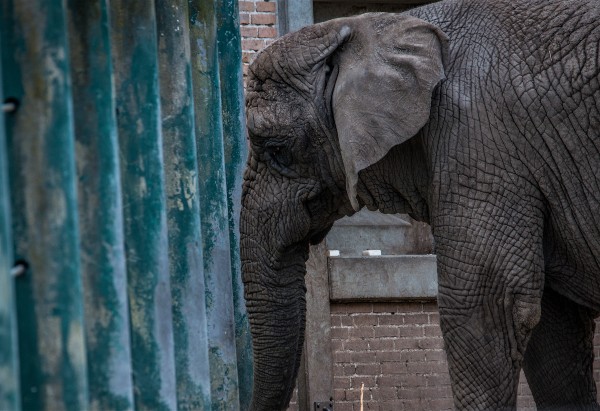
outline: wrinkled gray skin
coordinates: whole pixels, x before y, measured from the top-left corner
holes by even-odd
[[[439,307],[456,408],[461,409],[515,409],[519,371],[523,368],[539,409],[598,409],[592,371],[594,318],[600,309],[600,7],[599,1],[455,1],[433,4],[402,15],[373,14],[321,23],[284,37],[260,53],[248,70],[247,113],[251,150],[244,181],[241,223],[241,248],[246,297],[254,344],[255,380],[252,410],[282,410],[289,403],[298,369],[304,337],[305,295],[304,275],[309,243],[319,243],[335,220],[364,206],[387,213],[405,213],[431,224],[435,240],[439,275]]]

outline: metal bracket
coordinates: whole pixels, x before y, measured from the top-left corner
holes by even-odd
[[[321,402],[314,402],[314,410],[317,411],[332,411],[334,410],[333,405],[333,400],[331,397],[329,401]]]
[[[7,113],[15,112],[16,111],[18,107],[18,103],[15,99],[9,98],[7,99],[6,99],[4,103],[1,104],[2,110],[2,112]]]
[[[26,271],[28,267],[27,263],[23,262],[18,262],[11,268],[10,273],[13,277],[17,277],[23,275]]]

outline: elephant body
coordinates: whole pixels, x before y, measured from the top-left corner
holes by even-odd
[[[467,3],[472,12],[455,10],[450,3],[442,4],[459,15],[469,16],[458,29],[436,16],[448,14],[423,9],[413,13],[437,25],[451,38],[477,38],[477,44],[465,49],[459,41],[449,45],[451,58],[446,73],[446,80],[440,84],[432,109],[438,113],[423,130],[427,161],[432,178],[432,206],[444,213],[434,212],[433,228],[448,225],[461,228],[459,232],[437,233],[436,240],[440,246],[441,235],[451,241],[472,236],[463,230],[471,225],[468,220],[457,222],[456,207],[468,209],[483,207],[486,214],[493,214],[492,208],[502,208],[507,215],[494,214],[499,224],[517,231],[530,224],[527,234],[538,239],[536,245],[509,241],[512,247],[541,248],[545,284],[574,301],[596,311],[600,310],[600,191],[598,175],[600,168],[600,63],[598,2],[591,2],[595,9],[584,7],[577,8],[568,3],[517,2],[507,11],[504,3],[488,3],[485,8],[475,3]],[[478,82],[466,85],[463,76],[468,71]],[[495,242],[500,240],[487,235],[478,240]],[[520,213],[531,221],[518,221]],[[502,232],[496,227],[490,231]]]
[[[539,409],[598,409],[592,369],[594,319],[600,311],[600,7],[599,1],[453,1],[432,4],[398,15],[378,13],[325,22],[285,36],[260,53],[249,69],[247,113],[251,149],[243,190],[241,225],[242,266],[255,355],[254,409],[284,409],[289,401],[299,363],[304,331],[304,263],[309,243],[320,242],[335,220],[365,206],[387,213],[404,213],[431,224],[438,258],[439,308],[455,403],[458,409],[515,409],[519,371],[523,368]]]

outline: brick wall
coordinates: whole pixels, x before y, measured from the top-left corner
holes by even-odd
[[[364,410],[395,411],[444,411],[453,409],[450,383],[439,322],[436,302],[431,302],[331,304],[331,342],[334,364],[334,407],[336,411],[360,411],[360,389],[364,383],[363,400]],[[522,372],[518,392],[518,411],[535,411],[535,404],[525,378]],[[594,366],[596,381],[600,381],[600,323],[597,327],[594,344],[596,359]],[[295,392],[288,411],[298,411]]]
[[[242,42],[242,53],[244,76],[246,75],[248,65],[252,60],[256,53],[278,37],[277,26],[277,2],[274,0],[269,1],[251,0],[239,1],[240,18]]]
[[[435,302],[417,302],[413,303],[393,303],[331,304],[331,329],[334,366],[334,398],[336,411],[356,411],[360,409],[360,387],[364,383],[363,398],[365,410],[400,410],[423,411],[452,410],[453,406],[450,383],[439,322],[439,316]],[[534,403],[525,380],[522,375],[519,391],[519,410],[535,410]]]
[[[402,410],[439,410],[452,408],[449,380],[436,307],[433,303],[412,303],[400,304],[378,303],[366,304],[335,304],[331,306],[331,330],[334,367],[334,396],[336,411],[359,409],[360,385],[364,383],[363,397],[365,409]]]

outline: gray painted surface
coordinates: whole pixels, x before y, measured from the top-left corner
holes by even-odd
[[[360,256],[364,250],[371,249],[381,250],[383,255],[424,254],[429,254],[433,252],[433,242],[430,228],[427,224],[418,222],[405,215],[393,215],[363,210],[351,217],[346,217],[336,222],[327,237],[327,242],[329,250],[339,250],[341,256]]]
[[[328,20],[340,17],[346,17],[369,12],[378,12],[399,13],[424,4],[431,3],[431,0],[314,0],[313,9],[313,17],[316,24]]]
[[[278,0],[279,35],[281,36],[287,33],[296,31],[303,27],[310,25],[314,23],[313,16],[313,0]]]
[[[306,264],[307,271],[306,278],[307,293],[306,298],[307,303],[305,339],[303,357],[298,382],[299,386],[298,401],[301,410],[308,409],[312,410],[314,402],[326,402],[333,396],[333,358],[330,333],[331,325],[329,294],[329,283],[325,241],[318,245],[311,246],[309,259]]]
[[[370,12],[376,12],[399,13],[415,6],[414,4],[408,5],[404,3],[386,4],[360,1],[362,2],[314,2],[313,9],[314,22],[318,23],[340,17],[347,17]]]
[[[433,298],[437,297],[437,271],[435,255],[398,255],[394,256],[362,257],[329,257],[330,300],[335,301],[342,301],[349,300],[354,301],[367,300],[372,301],[383,300],[387,301],[396,300]]]

